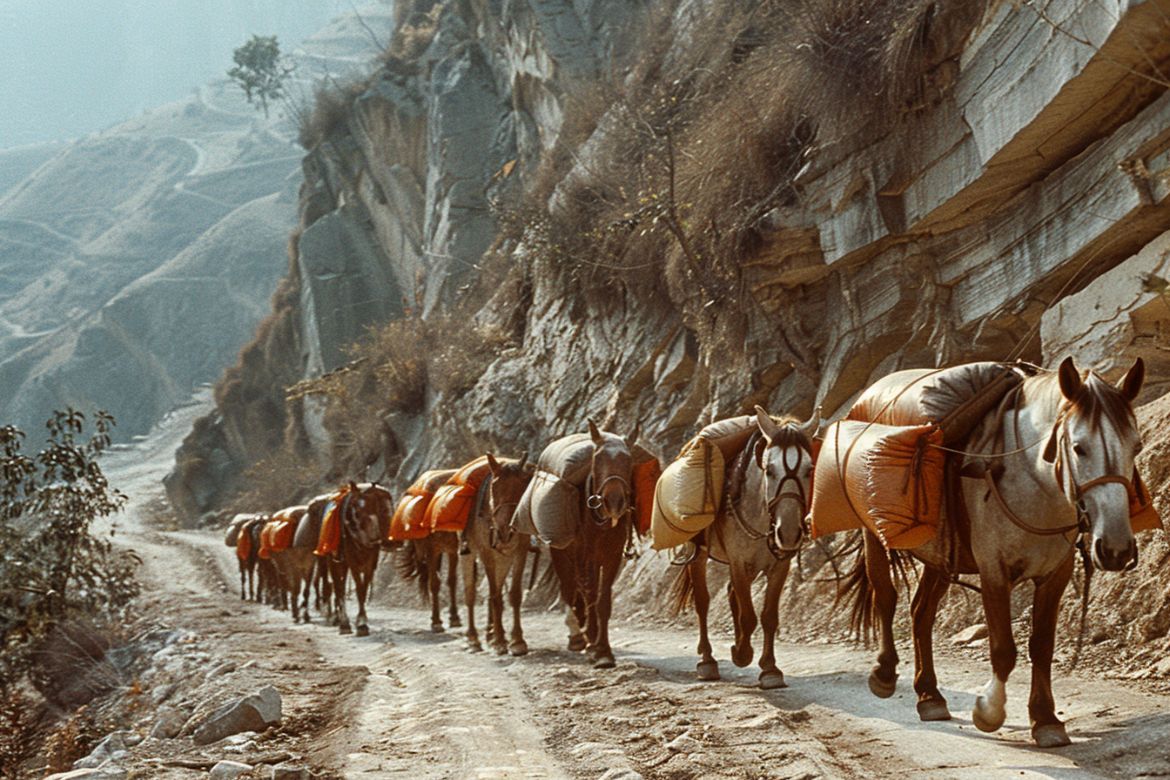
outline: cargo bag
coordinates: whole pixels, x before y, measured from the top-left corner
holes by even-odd
[[[391,521],[388,537],[389,541],[402,541],[422,539],[429,535],[431,530],[426,521],[427,510],[437,490],[455,474],[455,470],[433,470],[422,473],[408,489],[399,502]]]
[[[942,432],[936,425],[894,426],[846,420],[829,425],[813,473],[812,538],[841,531],[865,528],[874,533],[887,549],[911,549],[934,539],[940,519],[945,460],[945,453],[936,446],[942,443]]]
[[[425,523],[430,532],[460,532],[464,530],[474,508],[477,493],[490,473],[490,467],[486,456],[481,456],[461,468],[444,484],[437,489],[426,510]]]

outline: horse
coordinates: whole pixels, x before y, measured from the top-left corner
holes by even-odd
[[[774,642],[779,620],[779,602],[791,562],[804,541],[813,465],[813,440],[820,426],[819,409],[804,424],[793,418],[773,419],[760,405],[755,407],[757,429],[733,463],[729,475],[742,475],[742,490],[733,476],[724,490],[723,510],[697,543],[695,556],[681,569],[675,587],[675,608],[679,611],[692,602],[698,619],[699,633],[697,679],[708,681],[721,678],[709,639],[707,619],[710,600],[706,579],[708,558],[728,564],[730,575],[728,593],[735,630],[735,643],[730,652],[734,665],[743,668],[752,662],[753,652],[751,641],[758,619],[753,608],[751,586],[759,574],[764,573],[767,582],[760,615],[763,631],[763,650],[760,660],[759,686],[764,690],[787,687],[782,672],[775,663]]]
[[[489,608],[487,640],[497,654],[526,655],[528,648],[523,636],[520,611],[523,592],[523,576],[530,540],[528,535],[515,532],[511,525],[512,514],[534,473],[534,465],[528,463],[526,453],[518,460],[496,459],[490,452],[487,456],[490,472],[480,488],[463,535],[471,553],[463,556],[464,591],[468,619],[467,642],[473,650],[482,650],[476,627],[474,612],[478,582],[477,562],[482,563],[489,587]],[[511,578],[509,600],[512,611],[511,641],[506,641],[503,626],[503,584],[510,571]]]
[[[258,549],[252,542],[250,530],[251,525],[259,520],[266,520],[265,516],[257,514],[237,514],[227,528],[225,538],[225,545],[235,549],[240,578],[240,599],[245,601],[256,597],[255,579],[254,575],[257,559]]]
[[[306,504],[280,510],[272,516],[294,523],[294,541],[284,550],[274,550],[271,554],[271,558],[289,600],[294,623],[301,622],[310,623],[308,605],[313,573],[315,568],[316,562],[313,550],[315,538],[309,544],[296,545],[297,535],[309,512]]]
[[[339,530],[339,542],[336,549],[323,555],[330,576],[339,634],[355,633],[345,608],[347,577],[352,574],[358,605],[358,613],[355,620],[357,636],[369,636],[369,628],[365,607],[369,589],[378,561],[383,542],[387,539],[391,517],[394,509],[390,491],[374,483],[357,484],[351,481],[346,487],[334,494]],[[327,523],[322,522],[321,536],[327,532]]]
[[[640,426],[627,438],[600,430],[592,420],[588,420],[589,435],[593,446],[588,479],[584,490],[577,489],[580,515],[575,538],[566,548],[551,548],[550,558],[560,586],[560,596],[569,609],[567,620],[570,630],[568,648],[572,651],[584,650],[595,669],[613,668],[616,663],[609,640],[609,622],[612,609],[613,584],[623,562],[626,546],[633,534],[634,494],[632,483],[633,461],[631,451],[635,444]]]
[[[1006,684],[1017,658],[1011,623],[1011,592],[1026,579],[1034,583],[1031,635],[1028,646],[1033,669],[1028,707],[1033,741],[1042,748],[1070,745],[1066,728],[1056,714],[1051,682],[1051,670],[1060,600],[1069,582],[1079,546],[1086,566],[1114,572],[1136,567],[1138,550],[1130,522],[1129,499],[1135,457],[1142,446],[1132,405],[1144,381],[1144,364],[1139,357],[1115,387],[1094,373],[1083,374],[1069,357],[1056,370],[1029,377],[974,429],[962,455],[959,486],[950,490],[936,539],[909,552],[925,566],[911,604],[916,666],[914,683],[919,717],[925,721],[948,720],[951,714],[938,687],[933,661],[932,631],[939,604],[957,574],[978,574],[987,627],[992,677],[975,700],[972,722],[985,733],[999,729],[1005,720]],[[872,626],[876,612],[880,650],[869,680],[870,691],[883,698],[893,694],[897,676],[892,624],[897,595],[892,578],[890,556],[868,530],[849,583],[856,592],[853,624],[860,633]]]
[[[265,567],[260,565],[261,561],[258,554],[260,547],[260,532],[269,518],[265,515],[256,514],[241,527],[240,534],[246,537],[246,547],[237,546],[237,556],[241,580],[241,599],[258,603],[263,601],[267,585]],[[245,578],[247,582],[247,597],[244,596],[244,588]],[[246,551],[246,555],[240,553]]]
[[[305,514],[300,519],[294,537],[292,548],[298,551],[301,567],[299,573],[304,579],[304,595],[303,606],[304,622],[309,623],[308,597],[312,589],[314,607],[322,616],[325,622],[330,625],[337,625],[337,617],[333,607],[333,594],[328,565],[324,558],[316,556],[314,552],[319,542],[321,529],[325,511],[333,497],[333,494],[323,494],[315,497],[308,502]]]
[[[449,595],[448,622],[451,628],[462,626],[458,612],[457,589],[458,564],[460,545],[458,533],[449,531],[435,531],[424,538],[411,541],[414,570],[419,579],[420,594],[425,601],[429,600],[431,607],[431,630],[437,633],[445,631],[441,615],[441,569],[444,556],[447,560],[447,587]],[[413,575],[406,573],[407,578]]]

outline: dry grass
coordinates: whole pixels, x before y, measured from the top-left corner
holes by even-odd
[[[312,108],[301,114],[298,132],[298,141],[305,150],[311,150],[345,130],[352,111],[353,102],[368,88],[368,79],[354,79],[342,82],[329,78],[316,83],[313,90]]]

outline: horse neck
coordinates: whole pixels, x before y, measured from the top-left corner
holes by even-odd
[[[744,525],[758,533],[767,533],[769,528],[767,504],[763,494],[764,473],[757,462],[754,453],[754,448],[749,444],[740,456],[747,459],[742,488],[734,503],[734,507]],[[731,517],[733,527],[738,534],[743,535],[738,522]]]

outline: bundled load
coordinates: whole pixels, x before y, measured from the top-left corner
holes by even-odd
[[[251,530],[258,516],[253,515],[241,525],[237,532],[236,551],[238,559],[242,561],[248,561],[251,557],[253,549],[253,543]]]
[[[876,535],[888,549],[910,549],[934,539],[940,519],[946,458],[941,446],[952,447],[963,442],[986,415],[1027,376],[1021,368],[1002,363],[980,362],[943,369],[925,369],[896,372],[876,382],[856,401],[845,419],[828,427],[815,469],[811,515],[814,538],[839,531],[866,528]]]
[[[565,548],[575,540],[580,521],[582,497],[590,472],[595,445],[590,434],[581,433],[564,437],[549,444],[541,454],[533,478],[520,500],[513,517],[515,531],[536,536],[553,548]],[[633,495],[636,527],[640,533],[649,526],[652,509],[652,484],[657,481],[660,467],[656,458],[642,447],[635,445],[629,449],[632,461],[631,488]]]
[[[711,423],[684,446],[677,459],[664,470],[655,488],[650,529],[653,549],[660,550],[681,545],[713,523],[720,511],[723,494],[726,465],[737,456],[757,429],[755,415],[744,415]]]
[[[253,514],[241,513],[234,516],[227,527],[225,534],[225,545],[229,547],[236,547],[238,543],[238,538],[241,530],[248,521],[254,519],[259,516]]]
[[[345,486],[330,497],[322,513],[322,520],[317,543],[314,551],[315,555],[321,557],[333,554],[340,548],[341,536],[341,515],[342,503],[349,491],[349,487]]]
[[[426,522],[427,510],[438,489],[450,479],[456,472],[450,469],[427,471],[420,475],[408,489],[399,502],[391,521],[388,539],[392,541],[402,541],[422,539],[429,535],[431,530]]]
[[[272,553],[283,551],[292,546],[299,520],[308,507],[297,506],[284,509],[274,514],[261,530],[258,556],[265,559],[270,558]]]
[[[461,468],[444,484],[438,488],[426,509],[424,523],[430,532],[463,532],[475,507],[477,493],[491,472],[486,454],[474,460]]]

